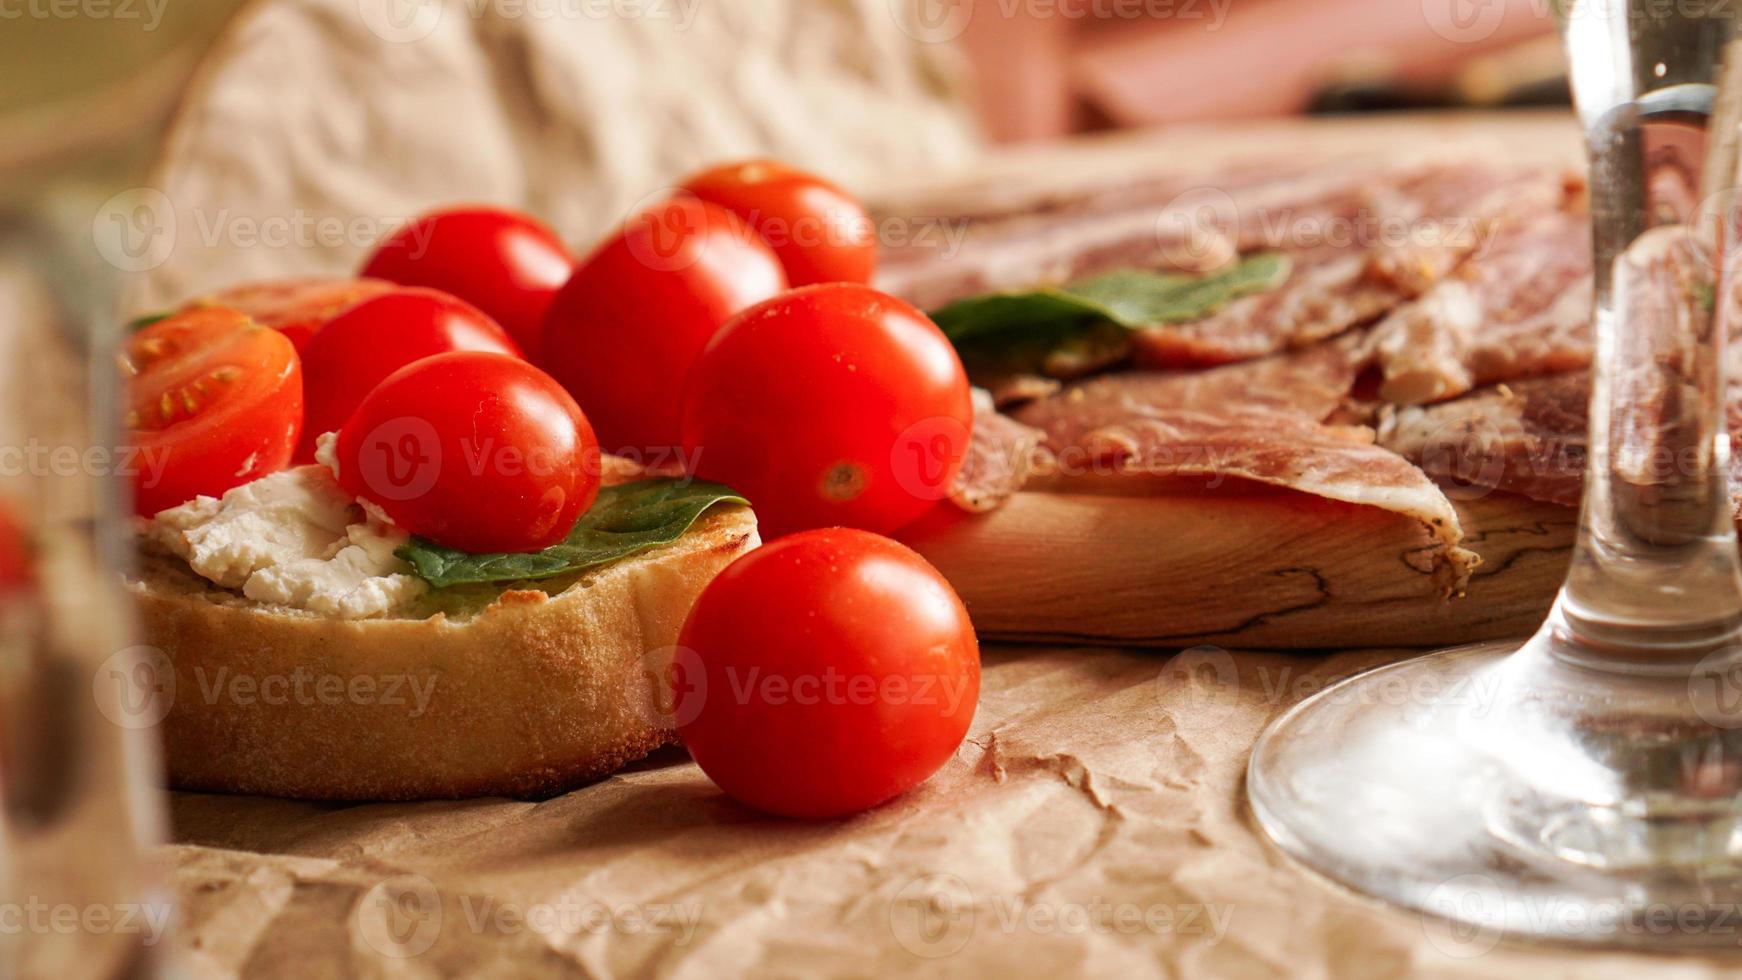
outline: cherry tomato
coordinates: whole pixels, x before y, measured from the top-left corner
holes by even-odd
[[[697,765],[727,793],[749,806],[790,817],[825,818],[856,812],[890,799],[925,780],[947,760],[964,738],[976,709],[981,675],[977,640],[964,605],[942,576],[920,556],[894,540],[852,529],[823,529],[790,536],[742,556],[705,587],[685,622],[673,666],[671,706],[682,737]]]
[[[776,251],[794,287],[826,282],[869,283],[875,271],[877,247],[873,224],[863,206],[844,191],[823,179],[772,160],[755,160],[712,168],[687,179],[683,188],[696,196],[729,209],[750,223]]]
[[[300,353],[310,339],[328,321],[360,302],[395,288],[392,283],[374,279],[354,279],[336,280],[305,278],[242,284],[201,298],[194,305],[227,307],[244,313],[256,322],[285,334]]]
[[[384,240],[366,263],[361,274],[409,286],[423,286],[443,290],[478,307],[506,330],[527,353],[537,350],[546,308],[573,271],[573,257],[551,229],[526,214],[500,208],[472,207],[437,211],[413,221]]]
[[[601,469],[597,442],[585,416],[562,387],[533,365],[504,354],[466,351],[427,356],[393,373],[371,391],[341,429],[337,446],[340,485],[349,492],[378,505],[398,526],[448,547],[478,553],[538,550],[561,542],[598,494]]]
[[[316,436],[339,429],[366,395],[392,372],[426,356],[458,350],[485,351],[521,357],[520,349],[497,324],[472,305],[434,289],[399,288],[355,306],[333,320],[311,340],[302,353],[305,385],[305,424],[299,459],[312,460]]]
[[[827,284],[795,290],[746,310],[721,329],[696,361],[681,404],[684,450],[700,475],[731,485],[753,502],[766,533],[773,536],[805,528],[842,525],[886,532],[904,525],[946,496],[967,452],[972,414],[969,383],[952,345],[925,315],[901,300],[856,284]]]
[[[130,335],[120,356],[127,392],[127,441],[136,451],[135,504],[138,514],[148,517],[200,495],[219,496],[228,490],[283,468],[290,460],[303,423],[303,385],[299,359],[289,339],[230,308],[209,307],[185,310]]]
[[[678,445],[678,401],[691,364],[712,335],[732,315],[783,290],[787,286],[777,257],[741,220],[721,208],[687,197],[660,203],[637,213],[583,262],[550,307],[539,362],[570,390],[596,426],[607,450],[633,457]]]

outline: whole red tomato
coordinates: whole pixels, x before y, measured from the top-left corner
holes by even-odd
[[[204,306],[173,315],[129,335],[120,358],[127,403],[126,442],[135,452],[134,502],[138,514],[147,517],[201,495],[215,496],[287,466],[298,442],[303,421],[303,388],[300,361],[289,339],[232,309]]]
[[[884,533],[904,525],[947,496],[967,451],[972,414],[969,383],[955,350],[926,315],[901,300],[856,284],[827,284],[795,290],[746,310],[722,328],[695,362],[682,402],[682,433],[686,452],[699,475],[731,485],[751,500],[768,535],[840,524]]]
[[[375,279],[328,279],[304,278],[245,283],[203,297],[190,305],[226,307],[240,311],[258,323],[283,333],[300,353],[314,335],[330,320],[362,301],[394,289],[393,283]]]
[[[393,373],[367,395],[340,431],[337,445],[338,479],[346,491],[379,506],[398,526],[443,545],[474,553],[531,551],[558,544],[596,497],[601,482],[598,443],[584,415],[560,385],[532,365],[508,355],[467,351],[425,357]]]
[[[472,305],[434,289],[398,288],[359,304],[335,318],[310,340],[302,353],[305,394],[305,426],[299,458],[312,459],[315,439],[321,434],[338,430],[370,391],[394,371],[424,357],[455,350],[485,351],[521,357],[521,350],[497,324]]]
[[[838,187],[814,175],[771,160],[753,160],[713,168],[692,176],[684,184],[684,189],[702,199],[725,207],[750,223],[777,252],[792,287],[829,282],[869,283],[876,269],[877,244],[873,223],[861,204]]]
[[[722,324],[736,312],[779,293],[787,286],[778,259],[747,225],[728,211],[692,198],[679,198],[642,209],[585,259],[551,305],[538,361],[566,386],[594,422],[606,450],[630,456],[654,454],[679,444],[678,403],[691,363]]]
[[[672,708],[688,751],[705,773],[733,798],[769,813],[823,819],[863,810],[898,795],[926,779],[950,757],[965,736],[977,705],[980,677],[978,643],[965,607],[943,577],[920,556],[891,539],[852,529],[823,529],[790,536],[749,553],[720,573],[705,589],[685,621],[672,679]]]
[[[438,211],[416,219],[385,239],[365,264],[361,274],[409,286],[438,288],[474,305],[499,324],[529,353],[538,350],[538,337],[549,302],[573,271],[573,257],[550,229],[528,215],[502,208],[472,207]]]

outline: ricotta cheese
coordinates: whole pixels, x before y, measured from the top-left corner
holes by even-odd
[[[152,538],[185,561],[193,571],[222,588],[237,590],[254,601],[293,607],[336,618],[363,618],[388,614],[416,600],[428,587],[393,553],[410,538],[377,511],[369,512],[344,493],[327,466],[311,465],[284,470],[228,491],[222,498],[202,497],[157,515],[150,528]]]

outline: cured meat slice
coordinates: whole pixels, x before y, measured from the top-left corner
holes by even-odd
[[[1560,206],[1566,191],[1564,178],[1539,172],[1506,173],[1475,166],[1450,166],[1421,169],[1397,180],[1366,186],[1299,208],[1272,213],[1266,209],[1241,209],[1236,237],[1240,251],[1283,248],[1295,261],[1290,279],[1275,290],[1237,300],[1211,316],[1191,323],[1153,326],[1139,332],[1136,351],[1139,364],[1168,368],[1203,366],[1243,360],[1311,343],[1373,320],[1400,303],[1418,296],[1479,245],[1489,224],[1500,215]]]
[[[1554,209],[1501,221],[1489,242],[1453,273],[1416,300],[1394,310],[1373,331],[1373,354],[1383,377],[1378,396],[1395,404],[1420,404],[1444,400],[1491,383],[1576,370],[1588,366],[1591,358],[1592,266],[1589,217],[1582,210]]]
[[[1232,480],[1277,487],[1362,506],[1371,506],[1413,517],[1427,528],[1436,544],[1411,562],[1418,570],[1435,576],[1436,583],[1449,593],[1461,592],[1481,558],[1460,546],[1462,532],[1457,513],[1441,489],[1420,470],[1399,455],[1374,444],[1372,431],[1364,427],[1324,425],[1296,414],[1254,409],[1222,413],[1182,410],[1152,410],[1144,416],[1092,430],[1070,445],[1052,445],[1057,473],[1066,479],[1075,474],[1143,475],[1176,479],[1196,491],[1214,491]]]
[[[1036,468],[1043,464],[1047,454],[1041,447],[1043,433],[1013,420],[996,411],[990,393],[977,387],[973,392],[974,416],[968,453],[952,487],[950,498],[956,505],[970,512],[990,511],[1023,487]]]
[[[1157,413],[1179,410],[1216,411],[1261,409],[1298,415],[1312,421],[1323,421],[1343,406],[1361,367],[1357,334],[1300,350],[1201,371],[1129,371],[1105,375],[1071,385],[1054,396],[1022,406],[1013,412],[1017,421],[1045,432],[1049,445],[1073,445],[1093,430]]]
[[[1125,192],[1108,192],[1027,215],[992,221],[964,215],[952,235],[939,235],[926,247],[885,248],[876,285],[929,311],[959,299],[995,291],[1056,285],[1110,271],[1133,268],[1200,273],[1225,265],[1240,250],[1251,251],[1288,238],[1287,230],[1276,225],[1297,216],[1356,211],[1375,196],[1369,188],[1397,179],[1377,167],[1355,168],[1264,178],[1223,176],[1212,183],[1170,179]],[[1306,235],[1322,235],[1323,229],[1306,229]]]
[[[1579,504],[1588,444],[1589,375],[1583,371],[1501,385],[1452,401],[1424,407],[1404,407],[1390,413],[1379,427],[1378,443],[1412,461],[1458,499],[1476,498],[1497,490],[1514,493],[1536,500],[1572,506]]]
[[[1228,262],[1236,254],[1233,241],[1215,232],[1200,233],[1195,226],[1165,221],[1152,211],[1136,211],[1090,221],[1062,224],[1015,235],[972,242],[972,258],[941,256],[928,261],[900,263],[886,267],[878,274],[877,287],[903,298],[923,310],[936,310],[958,299],[994,292],[1059,284],[1113,270],[1135,268],[1196,273],[1206,272]]]

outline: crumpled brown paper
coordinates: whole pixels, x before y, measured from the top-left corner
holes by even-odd
[[[214,48],[182,105],[149,186],[112,203],[118,218],[151,231],[150,248],[122,263],[138,275],[123,302],[128,313],[154,312],[198,294],[250,279],[352,274],[378,238],[425,209],[461,201],[527,208],[582,252],[612,224],[690,171],[728,159],[771,154],[855,187],[880,175],[963,165],[980,144],[961,96],[958,57],[921,28],[912,0],[254,0]]]
[[[541,803],[500,801],[342,806],[177,794],[172,815],[181,844],[164,853],[180,905],[179,936],[193,976],[720,976],[739,975],[850,977],[898,975],[1191,977],[1544,976],[1566,967],[1569,953],[1512,949],[1489,931],[1460,932],[1349,896],[1290,865],[1255,835],[1241,790],[1249,747],[1271,715],[1336,678],[1390,658],[1379,653],[1311,657],[1202,650],[1176,657],[1095,650],[987,650],[982,701],[968,740],[938,774],[913,793],[856,818],[810,825],[763,817],[728,800],[674,751],[589,788]],[[1630,978],[1661,962],[1633,956],[1579,954],[1580,976]],[[1681,977],[1718,975],[1700,961],[1676,960]]]

